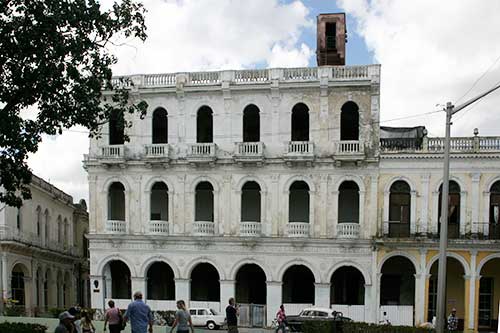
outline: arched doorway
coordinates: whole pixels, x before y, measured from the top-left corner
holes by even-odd
[[[150,202],[150,221],[163,221],[167,222],[169,218],[169,213],[168,211],[169,207],[168,203],[169,199],[169,190],[167,185],[163,182],[155,182],[151,189]]]
[[[251,104],[244,108],[243,115],[243,142],[260,142],[260,111],[257,106]]]
[[[197,113],[197,143],[213,143],[213,112],[211,108],[207,106],[202,106]]]
[[[238,303],[249,304],[266,304],[266,276],[262,268],[255,264],[246,264],[239,269],[236,275],[236,298]]]
[[[195,221],[201,221],[208,222],[206,221],[214,222],[214,195],[213,193],[214,189],[211,183],[204,181],[197,184],[195,191]]]
[[[254,181],[248,181],[243,185],[241,193],[241,222],[261,222],[261,189],[258,183]]]
[[[309,141],[309,109],[306,105],[302,103],[298,103],[292,108],[291,131],[291,141]]]
[[[314,275],[309,268],[303,265],[293,265],[288,268],[283,275],[282,294],[283,303],[310,305],[314,304],[315,298],[315,280]]]
[[[407,182],[402,180],[398,180],[391,185],[389,199],[389,237],[410,237],[410,223],[411,201],[411,189]]]
[[[27,306],[27,296],[28,296],[26,288],[25,281],[29,276],[29,272],[27,268],[22,264],[18,263],[12,268],[11,277],[11,298],[16,302],[14,306],[23,307]]]
[[[452,257],[447,257],[446,292],[445,290],[446,306],[445,313],[449,314],[453,308],[456,308],[459,321],[459,331],[463,330],[464,324],[463,319],[465,315],[465,271],[460,261]],[[430,322],[435,315],[436,317],[437,293],[438,259],[431,265],[428,289],[428,309],[427,320]]]
[[[152,144],[163,144],[168,143],[168,113],[164,108],[160,107],[153,112],[152,129]]]
[[[349,266],[344,266],[335,271],[331,278],[331,288],[330,290],[332,309],[334,304],[349,305],[363,305],[365,301],[364,299],[365,295],[365,283],[363,275],[357,268]]]
[[[110,186],[108,190],[108,220],[117,221],[125,221],[125,188],[122,183],[118,182],[113,182]]]
[[[480,274],[479,291],[477,307],[478,307],[478,311],[477,326],[479,330],[494,331],[498,328],[498,321],[499,315],[498,310],[498,305],[500,301],[500,258],[493,258],[486,262],[481,269]]]
[[[132,294],[131,289],[131,275],[129,267],[123,261],[119,260],[113,260],[106,264],[104,271],[104,276],[106,283],[106,294],[105,292],[106,298],[121,299],[131,299]]]
[[[303,181],[296,181],[291,184],[289,191],[289,223],[301,222],[304,223],[309,223],[310,215],[310,204],[309,187],[307,183]]]
[[[147,291],[146,298],[150,300],[175,300],[175,286],[174,273],[171,267],[167,263],[163,262],[156,262],[151,265],[147,271]]]
[[[191,301],[219,302],[220,302],[220,277],[218,272],[216,268],[212,265],[208,263],[200,263],[192,270],[191,275]]]
[[[345,181],[339,186],[338,207],[338,223],[359,223],[359,188],[356,182],[352,181]]]
[[[340,140],[342,141],[346,140],[351,141],[355,141],[359,140],[359,108],[355,102],[349,101],[344,104],[341,109],[340,134]]]
[[[460,223],[461,195],[461,191],[460,187],[456,181],[450,180],[449,184],[448,217],[448,238],[455,239],[460,237]],[[442,203],[442,183],[439,189],[438,216],[438,232],[440,229],[441,225],[439,221],[441,221]]]

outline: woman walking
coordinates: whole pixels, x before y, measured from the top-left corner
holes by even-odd
[[[108,303],[109,308],[108,311],[107,309],[105,314],[104,331],[106,331],[106,327],[108,323],[109,325],[109,329],[110,333],[120,333],[122,330],[122,317],[120,311],[115,305],[114,301],[110,300]]]
[[[84,311],[82,312],[81,325],[82,333],[95,333],[95,328],[90,317],[90,315],[88,311]]]
[[[191,329],[191,332],[194,333],[194,330],[189,312],[186,310],[186,306],[184,301],[183,300],[179,300],[178,302],[177,300],[177,307],[178,309],[175,315],[175,320],[169,333],[173,332],[175,327],[177,327],[177,333],[189,333],[189,329]]]

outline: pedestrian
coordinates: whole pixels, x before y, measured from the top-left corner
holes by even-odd
[[[238,333],[237,320],[238,315],[239,317],[239,311],[238,307],[235,302],[235,300],[232,296],[229,300],[229,304],[226,308],[226,319],[228,327],[228,333]]]
[[[81,326],[81,318],[80,307],[78,306],[74,306],[70,308],[69,307],[68,311],[74,318],[72,322],[72,324],[75,333],[82,333]]]
[[[177,333],[188,333],[190,328],[192,333],[194,333],[194,328],[192,322],[191,317],[189,313],[186,309],[186,306],[184,300],[179,300],[176,304],[178,309],[176,312],[174,321],[171,328],[170,333],[172,333],[175,327],[177,326]]]
[[[75,317],[71,315],[68,311],[64,311],[66,312],[62,312],[59,316],[59,324],[56,328],[54,332],[55,333],[76,333],[73,325],[73,321]]]
[[[286,317],[284,305],[282,304],[279,309],[276,315],[278,326],[276,329],[276,333],[279,332],[280,332],[284,333],[286,329]]]
[[[142,292],[138,291],[133,294],[134,301],[131,303],[129,305],[124,316],[124,322],[127,322],[130,318],[131,328],[131,333],[153,333],[153,318],[152,313],[150,307],[143,302],[143,296]]]
[[[83,311],[82,313],[82,317],[80,325],[81,325],[81,327],[82,333],[95,333],[95,328],[92,322],[90,314],[88,311]]]
[[[447,322],[447,327],[448,331],[453,332],[458,330],[458,318],[456,315],[456,308],[453,308],[450,315],[449,316]]]
[[[123,327],[123,318],[122,316],[119,308],[115,307],[115,304],[113,300],[108,301],[108,303],[109,308],[106,310],[105,314],[104,329],[102,330],[106,331],[106,325],[108,324],[109,329],[110,333],[119,333],[122,331]]]

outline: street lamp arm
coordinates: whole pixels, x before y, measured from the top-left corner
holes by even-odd
[[[458,112],[482,98],[496,90],[500,88],[500,84],[491,89],[469,100],[458,106],[454,107],[452,111],[451,112],[452,115]]]

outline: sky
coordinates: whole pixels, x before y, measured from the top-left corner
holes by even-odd
[[[315,66],[316,32],[316,17],[319,13],[346,12],[348,39],[346,50],[346,65],[378,63],[382,65],[381,80],[381,126],[408,126],[425,125],[431,136],[442,136],[444,132],[444,112],[439,112],[448,101],[459,104],[500,82],[500,19],[500,0],[423,0],[415,1],[393,0],[169,0],[142,0],[147,10],[146,21],[149,36],[146,42],[127,41],[122,47],[111,49],[120,59],[113,69],[115,74],[157,73],[227,69]],[[34,172],[74,197],[75,201],[88,197],[87,179],[82,164],[83,154],[88,152],[88,139],[83,128],[74,128],[58,136],[45,136],[38,152],[28,159],[28,163]],[[478,128],[480,135],[500,135],[499,90],[455,116],[452,129],[453,136],[472,136],[473,128]],[[103,6],[109,6],[112,0],[102,0]]]

